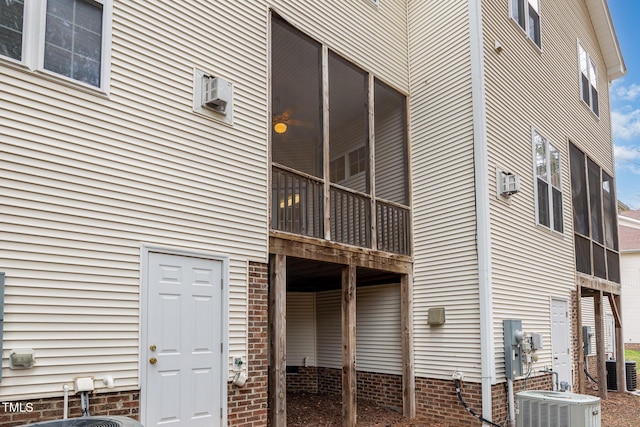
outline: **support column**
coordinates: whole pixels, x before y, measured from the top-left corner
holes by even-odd
[[[595,326],[597,361],[597,366],[599,390],[599,396],[604,400],[607,396],[607,380],[606,365],[604,324],[603,323],[604,316],[603,299],[603,291],[594,291]]]
[[[413,341],[413,279],[412,275],[406,274],[401,277],[401,317],[402,339],[403,379],[403,416],[410,418],[415,418],[416,414],[415,375]]]
[[[343,366],[342,375],[342,403],[343,427],[356,427],[357,413],[356,406],[357,384],[356,359],[356,269],[355,265],[350,265],[343,268],[342,273],[342,362]]]
[[[624,351],[624,341],[622,325],[621,300],[620,295],[616,295],[608,294],[611,308],[614,316],[615,328],[615,347],[617,392],[626,392],[626,365]]]
[[[286,257],[282,255],[270,255],[270,264],[269,301],[270,357],[271,363],[269,370],[270,419],[272,427],[286,427],[286,309]]]
[[[578,393],[583,395],[586,391],[586,382],[584,378],[584,372],[586,367],[585,362],[585,356],[583,344],[583,333],[582,329],[583,325],[582,320],[582,286],[578,284],[576,292],[576,299],[575,301],[576,307],[578,346],[577,350],[578,356],[577,364],[578,368],[577,385]]]

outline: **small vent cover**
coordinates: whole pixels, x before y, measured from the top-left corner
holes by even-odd
[[[220,113],[226,113],[227,108],[231,101],[232,92],[230,83],[221,77],[215,77],[208,75],[204,75],[202,83],[202,105]]]

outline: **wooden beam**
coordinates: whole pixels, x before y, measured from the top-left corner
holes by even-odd
[[[599,396],[604,400],[607,396],[607,379],[606,364],[605,343],[604,324],[603,291],[595,292],[594,300],[595,322],[597,368],[599,389]]]
[[[416,414],[415,375],[413,344],[413,279],[412,275],[407,274],[402,276],[401,281],[401,316],[402,338],[403,379],[403,416],[410,418],[415,418]]]
[[[600,291],[606,293],[610,293],[616,295],[621,295],[621,286],[619,283],[611,282],[607,280],[586,275],[582,273],[576,273],[577,283],[584,288],[591,289],[596,291]]]
[[[342,274],[342,362],[343,366],[342,377],[342,403],[343,427],[356,427],[357,413],[356,406],[357,384],[356,359],[356,265],[349,265],[344,268]]]
[[[617,389],[618,392],[626,392],[626,366],[624,348],[624,341],[623,330],[621,307],[621,296],[619,295],[613,296],[609,295],[612,309],[616,308],[614,312],[616,317],[615,334],[616,371]]]
[[[270,231],[269,247],[270,253],[345,265],[353,264],[357,267],[361,267],[402,274],[410,274],[413,269],[412,258],[409,256],[389,253],[365,248],[361,248],[321,239],[274,231]]]
[[[583,345],[582,320],[582,288],[579,284],[576,291],[576,300],[574,303],[576,304],[577,318],[578,354],[578,359],[577,363],[578,367],[577,383],[578,393],[583,394],[586,392],[586,381],[584,377],[585,365],[585,357]]]
[[[622,319],[619,311],[619,307],[617,303],[616,302],[616,296],[615,296],[611,294],[607,294],[612,312],[614,316],[614,319],[616,328],[621,327],[622,325]]]
[[[271,360],[269,371],[270,409],[271,427],[286,427],[286,257],[282,255],[271,255],[270,261],[269,304],[270,342],[270,356]]]

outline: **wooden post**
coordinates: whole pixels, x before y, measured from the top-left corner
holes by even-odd
[[[286,427],[286,307],[286,257],[282,255],[271,255],[270,260],[269,306],[270,338],[270,351],[271,363],[269,369],[270,411],[271,427]]]
[[[607,396],[607,379],[605,351],[604,328],[603,321],[604,317],[603,300],[603,291],[594,291],[594,298],[595,324],[596,343],[597,364],[599,396],[604,400]]]
[[[343,268],[342,273],[342,359],[343,366],[342,379],[342,403],[343,427],[356,427],[357,414],[356,405],[357,384],[356,361],[356,269],[355,265],[350,265]]]
[[[584,338],[583,339],[582,322],[582,286],[578,283],[576,293],[576,299],[577,325],[578,347],[578,359],[577,363],[578,367],[577,383],[578,393],[583,394],[586,392],[586,382],[583,375],[585,368],[585,355],[583,346]]]
[[[331,210],[330,187],[330,143],[329,136],[330,132],[329,119],[329,69],[328,62],[329,52],[328,47],[323,45],[322,48],[321,70],[322,74],[322,113],[323,169],[324,187],[323,185],[324,205],[324,237],[327,241],[336,236],[331,236]]]
[[[626,392],[626,364],[624,350],[624,341],[622,325],[621,303],[621,299],[620,295],[616,295],[608,294],[610,305],[614,316],[615,324],[615,347],[617,391],[620,392]]]
[[[415,375],[414,361],[413,342],[413,279],[412,275],[406,274],[401,276],[401,317],[402,339],[403,379],[403,416],[410,418],[415,418],[416,414]]]

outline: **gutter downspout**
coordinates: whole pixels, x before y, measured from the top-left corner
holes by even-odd
[[[488,156],[487,141],[483,43],[482,16],[481,0],[468,0],[469,14],[470,58],[471,64],[474,137],[474,160],[475,176],[477,247],[479,293],[482,393],[482,416],[488,420],[492,420],[492,385],[496,383],[495,351],[494,347],[493,326],[491,256],[491,247],[488,169]]]

